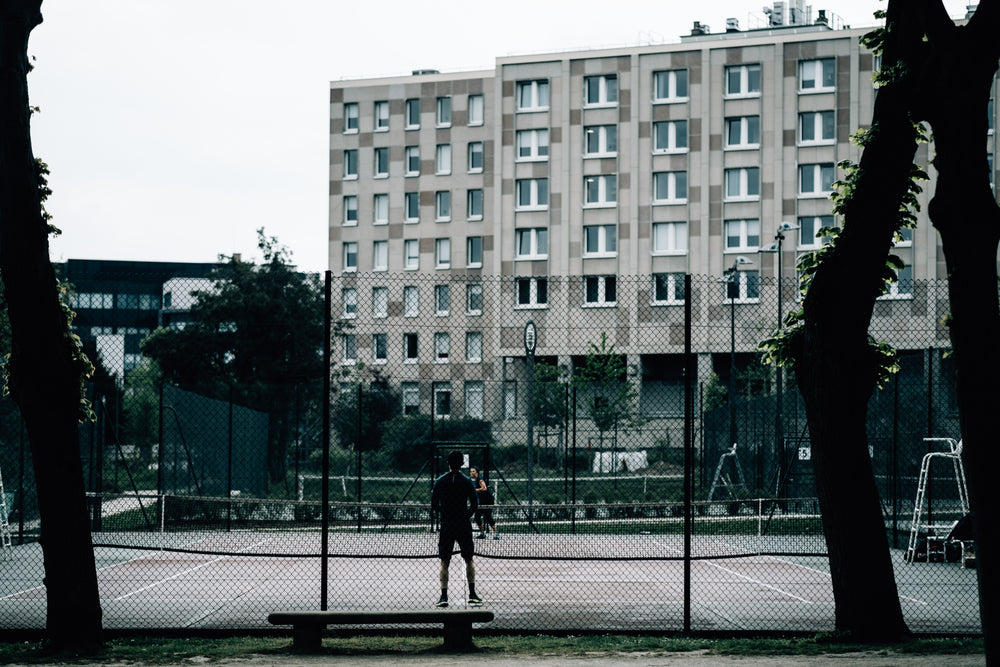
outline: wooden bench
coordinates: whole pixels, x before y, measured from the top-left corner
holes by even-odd
[[[437,609],[433,610],[405,610],[383,611],[351,610],[319,611],[280,611],[269,614],[268,621],[274,625],[291,625],[293,629],[293,649],[306,652],[317,652],[321,645],[322,631],[329,625],[376,625],[399,624],[442,624],[445,649],[461,651],[472,649],[472,624],[492,621],[495,614],[491,611],[476,609]]]

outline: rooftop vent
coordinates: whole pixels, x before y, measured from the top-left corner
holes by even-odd
[[[710,29],[708,25],[704,25],[699,21],[694,21],[691,32],[691,36],[706,35],[710,33]]]
[[[737,18],[726,18],[726,33],[739,32],[739,22]]]
[[[815,22],[816,25],[829,25],[829,19],[827,16],[827,11],[819,8],[817,18]]]
[[[430,69],[418,69],[412,71],[412,75],[415,76],[427,75],[440,74],[440,70]]]

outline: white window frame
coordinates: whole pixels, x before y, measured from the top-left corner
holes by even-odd
[[[404,150],[404,175],[410,177],[415,176],[419,176],[420,172],[420,153],[419,146],[413,145],[415,146],[406,146]],[[415,162],[416,169],[413,168]]]
[[[723,244],[725,253],[757,252],[760,244],[760,220],[751,218],[745,219],[728,219],[723,221]],[[739,246],[730,246],[730,238],[739,237]],[[750,242],[756,239],[756,243]],[[730,231],[735,230],[735,234]]]
[[[357,226],[358,222],[358,199],[357,195],[344,195],[343,200],[343,211],[342,226]]]
[[[372,363],[377,364],[383,364],[387,363],[388,357],[388,342],[386,333],[372,333]]]
[[[447,284],[434,285],[434,304],[436,316],[446,316],[450,314],[450,286]]]
[[[467,101],[467,126],[479,126],[484,124],[484,109],[485,111],[484,96],[481,94],[469,94]]]
[[[483,419],[485,415],[485,394],[484,383],[481,381],[466,381],[464,388],[464,410],[466,416],[477,419]]]
[[[419,192],[406,192],[404,195],[404,223],[418,223],[420,219],[420,196]],[[414,206],[416,210],[416,215],[414,216]]]
[[[419,383],[413,382],[404,382],[400,384],[401,390],[401,396],[403,415],[419,413],[420,405],[420,400]]]
[[[686,171],[678,171],[674,172],[654,172],[653,177],[652,189],[653,205],[674,205],[687,203],[688,188]],[[665,181],[666,197],[661,197],[664,183]]]
[[[372,257],[372,270],[377,272],[382,271],[388,271],[388,240],[373,240]]]
[[[583,135],[584,139],[583,154],[584,158],[595,158],[612,157],[617,155],[617,125],[612,125],[585,126]]]
[[[654,104],[688,102],[690,93],[690,81],[688,69],[672,69],[653,72],[652,93]]]
[[[761,94],[762,80],[760,64],[751,63],[727,66],[724,72],[724,98],[738,98],[759,97]],[[756,73],[756,89],[751,88],[751,73]],[[732,75],[736,75],[738,82],[737,90],[733,90],[730,84],[734,80]]]
[[[897,271],[898,276],[897,280],[888,284],[886,293],[877,297],[881,300],[908,300],[913,298],[913,276],[912,265],[907,264],[901,269]]]
[[[724,170],[723,201],[759,201],[761,188],[759,167],[741,167]]]
[[[798,219],[798,249],[817,249],[823,245],[823,237],[818,234],[819,230],[825,227],[833,227],[835,218],[831,215],[820,215],[818,216],[800,216]],[[811,235],[808,230],[812,230]]]
[[[450,127],[452,124],[452,100],[450,96],[441,96],[436,98],[435,119],[435,127]]]
[[[584,300],[583,307],[609,307],[617,305],[617,276],[613,275],[592,275],[583,277],[583,294]],[[595,299],[591,299],[592,290],[590,289],[593,285]]]
[[[653,154],[672,154],[689,152],[688,129],[688,120],[673,120],[671,121],[659,121],[653,123]],[[683,139],[683,146],[678,145],[678,139],[681,135]],[[682,133],[678,130],[683,127]],[[666,147],[661,146],[666,143]]]
[[[584,177],[584,208],[592,208],[613,207],[617,205],[617,174],[601,174]]]
[[[583,257],[614,257],[617,253],[617,227],[613,225],[584,225],[583,230]]]
[[[419,239],[405,239],[403,243],[403,270],[419,270]]]
[[[447,175],[451,173],[452,169],[452,155],[451,144],[439,144],[436,146],[435,159],[435,174],[440,175]]]
[[[606,107],[617,106],[619,97],[618,92],[618,78],[616,74],[585,76],[583,82],[584,97],[583,102],[583,107]]]
[[[472,221],[478,221],[483,219],[484,201],[484,193],[482,189],[476,188],[467,190],[466,205],[466,219]]]
[[[651,237],[651,247],[653,256],[674,255],[686,255],[688,251],[688,221],[683,221],[652,222]]]
[[[544,277],[538,278],[531,278],[526,277],[515,279],[515,309],[543,309],[548,307],[548,278]],[[526,296],[526,301],[522,298]]]
[[[343,272],[356,272],[358,269],[358,246],[357,242],[351,241],[342,243],[342,267]]]
[[[736,303],[755,303],[759,302],[760,280],[760,274],[758,270],[753,270],[739,271],[734,272],[736,280],[735,285],[739,291],[734,300],[730,293],[731,279],[728,274],[723,282],[723,295],[725,304]]]
[[[451,238],[437,238],[435,241],[435,269],[449,269],[451,266]]]
[[[447,190],[435,192],[435,222],[446,222],[451,220],[451,192]]]
[[[685,284],[684,280],[685,274],[674,272],[665,272],[652,274],[651,301],[651,305],[682,305],[685,301],[684,294]],[[662,286],[665,293],[665,298],[658,298],[661,294],[660,286]]]
[[[390,106],[388,101],[376,101],[373,106],[373,110],[374,132],[386,132],[389,130],[390,118]]]
[[[405,114],[404,124],[405,129],[410,130],[419,129],[420,125],[421,105],[421,98],[411,98],[405,100],[404,112]]]
[[[543,161],[548,160],[549,154],[549,129],[528,129],[526,130],[518,130],[516,134],[515,160],[520,162],[523,161]]]
[[[533,80],[517,81],[515,88],[515,99],[516,111],[520,113],[548,111],[550,103],[550,85],[548,79],[537,79]]]
[[[341,289],[341,319],[355,319],[358,315],[358,296],[357,289],[353,287],[346,287]]]
[[[359,104],[356,102],[345,102],[343,105],[343,116],[344,120],[343,129],[343,134],[355,134],[359,132]]]
[[[802,112],[799,115],[798,142],[800,146],[809,145],[827,145],[834,144],[836,140],[836,121],[835,112],[831,110],[824,110],[820,111]],[[831,132],[831,136],[827,137],[823,135],[827,118],[831,119],[829,125]],[[805,139],[806,127],[812,128],[813,138]]]
[[[798,172],[798,196],[802,198],[815,197],[828,197],[832,192],[835,179],[835,165],[831,163],[813,163],[799,165]],[[805,189],[807,177],[812,181],[813,188],[809,190]]]
[[[403,357],[404,363],[417,363],[419,359],[419,334],[412,332],[403,333]],[[411,346],[412,348],[412,356],[411,353]]]
[[[450,334],[447,332],[434,332],[434,363],[448,363],[450,360]]]
[[[343,153],[343,180],[357,180],[359,176],[358,149],[345,149]]]
[[[465,363],[482,363],[483,341],[482,332],[478,331],[467,331],[465,343]]]
[[[441,419],[450,419],[452,412],[452,393],[450,383],[444,382],[436,382],[432,384],[433,412],[434,416]],[[447,410],[441,410],[443,403]]]
[[[515,245],[514,260],[536,260],[547,259],[548,255],[548,229],[545,227],[537,228],[521,228],[515,229]]]
[[[346,333],[341,335],[342,346],[341,361],[341,365],[354,365],[357,361],[357,336],[353,333]]]
[[[379,179],[388,178],[389,174],[389,166],[390,159],[388,147],[375,147],[373,150],[373,173],[375,178]]]
[[[419,317],[419,288],[414,285],[406,285],[403,289],[403,317]]]
[[[724,150],[748,150],[760,148],[760,117],[755,115],[749,116],[726,117],[724,125]],[[739,141],[735,143],[730,143],[732,132],[732,128],[738,123],[739,130]],[[754,132],[756,133],[756,141],[752,141]]]
[[[533,178],[531,179],[517,179],[515,182],[515,211],[538,210],[547,210],[549,201],[548,182],[548,178]]]
[[[389,195],[386,193],[378,193],[373,195],[373,225],[384,225],[389,223]]]
[[[388,287],[384,286],[376,286],[372,288],[372,317],[376,319],[388,317]]]
[[[481,268],[483,265],[483,240],[482,236],[469,236],[466,240],[466,264],[467,268]]]
[[[483,287],[481,283],[472,283],[466,285],[466,315],[473,316],[481,315],[483,311]],[[478,308],[474,306],[478,300]]]
[[[467,173],[482,173],[484,169],[484,151],[483,142],[479,141],[468,142],[467,153]],[[478,165],[474,164],[478,161]]]
[[[802,94],[835,92],[836,88],[836,58],[831,57],[799,61],[798,69],[799,77],[799,93]],[[827,75],[829,75],[829,83],[827,83]]]

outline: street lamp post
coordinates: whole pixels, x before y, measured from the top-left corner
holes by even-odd
[[[527,485],[527,497],[529,517],[529,523],[531,522],[533,501],[533,469],[534,449],[533,445],[534,415],[534,358],[537,341],[537,328],[533,321],[529,320],[525,325],[523,332],[523,341],[526,358],[527,374],[527,413],[526,417],[527,429],[527,438],[526,449],[528,458],[527,473],[528,478]]]
[[[727,295],[730,301],[731,319],[731,336],[730,367],[728,388],[730,413],[730,445],[735,446],[737,442],[735,387],[735,304],[739,294],[738,273],[738,266],[753,263],[749,259],[743,256],[739,256],[734,259],[732,267],[727,272]]]

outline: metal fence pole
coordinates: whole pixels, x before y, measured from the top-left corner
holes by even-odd
[[[683,626],[685,634],[691,632],[691,536],[693,524],[693,459],[694,433],[693,424],[694,414],[693,395],[696,364],[692,351],[691,300],[688,296],[691,292],[691,274],[685,274],[684,327],[684,433],[683,437],[684,456],[683,491],[684,513],[684,541]]]
[[[330,462],[329,456],[331,425],[330,420],[332,407],[331,392],[331,351],[332,319],[331,315],[332,299],[332,275],[330,271],[325,271],[324,298],[323,396],[322,400],[323,410],[321,447],[322,445],[321,502],[321,563],[320,572],[321,584],[320,607],[324,612],[328,607],[328,557],[329,547],[328,543],[329,525],[329,484]]]

